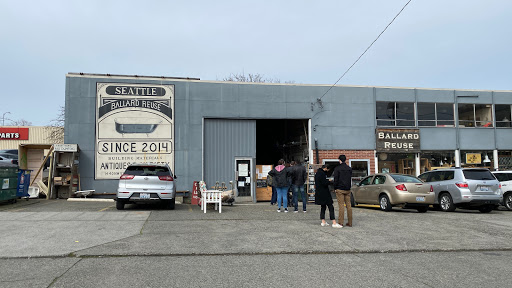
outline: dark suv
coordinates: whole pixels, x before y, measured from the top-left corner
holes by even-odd
[[[451,168],[447,169],[443,169],[426,172],[417,177],[423,181],[430,183],[433,187],[435,194],[435,199],[434,206],[444,211],[449,212],[454,211],[457,207],[462,208],[476,208],[481,212],[486,213],[491,212],[494,208],[498,206],[502,198],[501,185],[492,173],[488,169],[478,168]]]

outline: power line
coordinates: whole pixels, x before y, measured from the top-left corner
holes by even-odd
[[[391,21],[377,37],[366,49],[357,59],[342,75],[320,98],[316,100],[319,101],[343,78],[351,69],[362,57],[373,45],[381,36],[402,12],[406,7],[412,0],[409,0],[396,15]]]

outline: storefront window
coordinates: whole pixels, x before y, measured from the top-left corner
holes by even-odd
[[[496,125],[496,127],[511,127],[511,120],[509,119],[512,119],[511,114],[511,105],[495,105]]]
[[[443,127],[454,127],[454,119],[453,104],[445,103],[417,103],[418,119],[418,126],[427,126],[436,127],[434,126]]]
[[[450,150],[448,151],[422,151],[420,155],[420,173],[436,169],[447,168],[455,166],[455,155],[454,151]]]
[[[376,104],[376,117],[378,126],[415,126],[415,121],[414,102],[388,102],[378,101]]]
[[[512,151],[498,151],[498,162],[499,170],[501,171],[508,170],[512,170]]]
[[[415,173],[415,159],[414,154],[389,153],[378,153],[378,173],[394,173],[407,174],[416,176]]]
[[[471,168],[474,167],[481,167],[490,169],[494,171],[493,153],[492,149],[488,151],[461,151],[461,167]]]
[[[459,126],[462,127],[493,127],[492,110],[492,104],[458,104]]]

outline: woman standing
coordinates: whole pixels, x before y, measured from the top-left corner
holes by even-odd
[[[315,175],[315,204],[321,205],[320,217],[321,221],[321,226],[330,226],[325,220],[325,212],[327,207],[329,210],[330,219],[332,222],[332,228],[342,228],[343,226],[337,223],[335,219],[335,214],[334,210],[332,197],[328,187],[329,183],[330,183],[325,172],[328,170],[326,165],[324,165],[318,169]]]
[[[280,159],[277,166],[267,174],[273,176],[273,184],[277,191],[277,199],[278,207],[277,212],[281,212],[281,206],[285,207],[284,208],[284,213],[288,212],[288,202],[287,195],[289,187],[288,178],[290,175],[290,169],[284,166],[285,162],[283,159]]]

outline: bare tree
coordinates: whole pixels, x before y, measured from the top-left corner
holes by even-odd
[[[59,109],[58,113],[57,118],[51,120],[50,124],[45,127],[45,128],[48,133],[47,139],[53,143],[64,143],[64,134],[65,114],[65,110],[64,106],[60,106]]]
[[[231,73],[228,77],[224,77],[221,81],[243,82],[262,83],[281,83],[281,80],[276,78],[266,78],[263,74],[255,73],[257,74],[252,74],[250,73],[246,75],[245,73],[237,74],[239,73]],[[295,81],[286,81],[283,83],[291,84],[295,83]]]
[[[10,120],[10,126],[32,126],[32,122],[28,121],[24,119],[20,119],[18,120]]]

